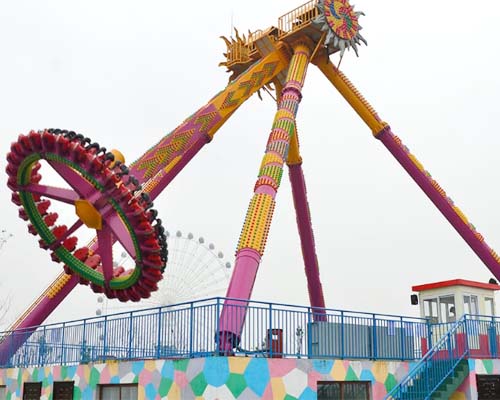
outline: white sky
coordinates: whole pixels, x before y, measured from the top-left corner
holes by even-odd
[[[52,126],[81,132],[109,148],[118,147],[131,162],[224,87],[228,76],[217,64],[223,59],[224,43],[217,37],[230,34],[232,15],[235,27],[244,32],[275,25],[279,16],[298,6],[301,2],[218,0],[209,2],[135,1],[0,1],[0,153],[5,155],[18,134]],[[342,63],[342,69],[467,215],[494,248],[500,249],[499,212],[500,142],[497,121],[500,92],[498,32],[500,5],[496,0],[486,0],[474,7],[464,1],[445,0],[426,4],[419,2],[358,0],[355,8],[366,13],[361,22],[369,46],[361,49],[359,58],[348,52]],[[315,67],[310,68],[298,117],[299,133],[325,297],[328,307],[413,315],[419,311],[408,303],[412,285],[454,278],[487,281],[492,275],[371,133]],[[203,234],[228,254],[234,252],[276,107],[268,96],[261,102],[256,96],[244,105],[155,202],[168,227]],[[277,207],[266,251],[254,289],[253,299],[303,304],[308,301],[290,187],[286,175],[277,197]],[[3,174],[0,196],[3,216],[0,225],[15,235],[1,252],[1,296],[10,295],[12,302],[9,318],[15,318],[61,270],[27,233],[26,223],[19,219]],[[50,320],[74,319],[95,314],[95,297],[87,287],[78,287]],[[0,169],[5,170],[5,156],[0,157]]]

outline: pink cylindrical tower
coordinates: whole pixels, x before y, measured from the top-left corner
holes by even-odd
[[[311,52],[309,43],[304,40],[300,40],[293,45],[293,54],[284,86],[257,180],[254,189],[254,193],[248,209],[237,249],[235,265],[231,281],[226,295],[229,299],[225,301],[219,323],[219,343],[221,352],[229,352],[238,344],[245,320],[247,300],[250,299],[261,258],[263,254],[275,206],[275,197],[281,181],[284,164],[287,158],[290,142],[295,132],[295,119],[300,101],[302,97],[301,92],[306,74]]]

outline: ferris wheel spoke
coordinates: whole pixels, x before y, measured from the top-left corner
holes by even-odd
[[[223,261],[221,253],[216,250],[213,244],[206,243],[198,238],[194,239],[192,235],[184,235],[175,233],[171,235],[167,234],[167,238],[169,249],[169,262],[162,279],[158,284],[159,290],[152,293],[150,298],[146,300],[141,300],[140,307],[167,306],[207,298],[224,296],[229,282],[230,271]],[[112,239],[119,238],[116,234],[120,229],[127,234],[121,237],[123,241],[129,240],[129,236],[120,218],[114,215],[114,211],[107,213],[102,211],[103,225],[107,225],[112,232]],[[182,312],[179,318],[184,318]],[[170,318],[172,313],[167,313]]]
[[[135,260],[136,255],[135,248],[131,237],[125,226],[119,216],[116,212],[111,212],[104,217],[103,225],[107,226],[114,236],[123,247],[128,254]]]
[[[98,246],[98,252],[101,258],[102,270],[105,282],[108,283],[113,277],[113,256],[112,251],[113,239],[111,230],[107,226],[103,226],[103,229],[97,230]]]
[[[75,200],[79,199],[80,196],[74,190],[45,185],[31,183],[27,185],[20,187],[20,190],[27,191],[33,194],[36,194],[69,204],[74,204]]]

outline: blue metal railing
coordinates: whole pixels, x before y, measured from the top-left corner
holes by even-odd
[[[0,333],[0,367],[17,367],[51,365],[67,365],[113,359],[121,360],[195,357],[221,354],[218,346],[219,316],[226,298],[212,298],[204,300],[60,323]],[[231,299],[232,315],[240,316],[239,309],[246,308],[245,324],[237,347],[232,354],[241,354],[258,357],[287,357],[407,360],[418,360],[422,355],[422,342],[428,343],[430,339],[428,319],[327,309],[324,318],[315,318],[317,310],[302,306]]]
[[[428,399],[439,387],[454,371],[459,362],[467,356],[469,352],[469,341],[468,334],[470,331],[467,315],[465,315],[449,328],[449,324],[437,324],[435,327],[439,333],[446,326],[448,329],[437,342],[425,355],[399,384],[394,387],[387,395],[384,399],[391,400],[403,399],[408,400],[419,400]]]
[[[475,315],[466,315],[467,341],[467,345],[469,349],[469,357],[474,358],[499,358],[500,346],[500,318],[495,316]],[[432,330],[434,338],[443,336],[447,331],[451,329],[454,323],[441,323],[432,325]]]

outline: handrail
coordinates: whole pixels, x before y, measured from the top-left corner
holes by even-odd
[[[469,351],[467,337],[461,350],[455,335],[462,329],[467,334],[466,320],[467,315],[464,315],[452,326],[424,356],[406,376],[406,377],[387,394],[384,400],[396,400],[401,398],[418,400],[431,398],[430,396],[444,381],[454,370],[460,361],[466,357]]]
[[[252,306],[259,305],[266,309],[271,303],[274,308],[279,307],[286,307],[292,310],[302,311],[306,311],[311,307],[296,304],[276,303],[254,300],[244,300],[236,298],[224,297],[210,297],[208,298],[162,306],[142,308],[131,311],[123,311],[106,315],[109,318],[139,314],[141,315],[147,312],[155,313],[160,309],[164,310],[177,309],[181,306],[196,305],[201,305],[212,302],[229,300],[237,302],[241,302],[241,306]],[[405,323],[410,322],[427,323],[429,318],[406,316],[392,314],[374,313],[352,310],[344,310],[332,308],[322,308],[316,307],[313,309],[324,311],[330,313],[336,313],[352,316],[371,318],[375,317],[390,318],[397,322],[403,317]],[[74,323],[79,323],[84,321],[89,322],[94,321],[98,322],[103,320],[105,316],[103,315],[79,319],[69,320],[36,326],[25,327],[16,331],[31,331],[42,326],[49,327],[56,326],[60,326],[63,322],[67,325]],[[8,329],[4,331],[0,331],[0,335],[12,332],[17,329]]]
[[[79,320],[20,329],[9,332],[0,332],[0,337],[6,338],[0,348],[0,367],[6,367],[62,364],[67,365],[98,360],[105,356],[121,360],[175,357],[195,357],[204,354],[221,355],[215,339],[221,329],[218,322],[224,298],[215,297],[207,299],[167,306],[131,311]],[[233,298],[231,306],[236,316],[241,308],[246,308],[248,313],[239,345],[234,354],[259,357],[293,357],[398,360],[417,360],[421,357],[422,341],[429,341],[428,321],[422,318],[395,316],[360,312],[325,309],[325,321],[314,321],[313,315],[318,311],[313,307],[271,303]],[[341,340],[337,336],[340,331],[344,332]]]
[[[263,37],[267,35],[270,40],[275,41],[283,38],[293,32],[295,32],[309,24],[319,15],[319,11],[317,7],[318,0],[310,0],[291,11],[279,17],[277,29],[275,26],[265,30],[260,29],[249,33],[248,37],[239,37],[237,32],[236,39],[226,40],[227,50],[226,56],[227,60],[227,66],[240,63],[245,64],[252,60],[257,49],[256,42]],[[268,34],[272,30],[274,34]]]
[[[278,28],[280,33],[279,38],[285,36],[291,32],[299,29],[310,22],[318,15],[318,11],[317,7],[318,1],[316,0],[310,0],[302,5],[287,13],[281,16],[278,20]]]

